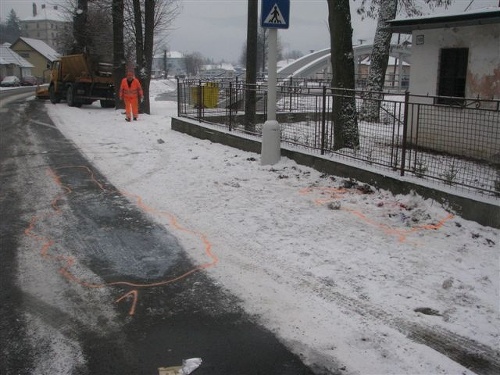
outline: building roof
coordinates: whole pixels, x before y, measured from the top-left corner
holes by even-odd
[[[206,71],[211,70],[216,70],[233,71],[235,70],[233,65],[228,63],[221,63],[217,64],[207,64],[202,66],[201,69],[202,70]]]
[[[30,38],[24,37],[20,37],[17,41],[21,40],[24,42],[34,50],[38,52],[48,60],[53,61],[59,58],[60,54],[57,52],[45,42],[41,40]]]
[[[13,64],[18,66],[22,68],[33,68],[34,66],[9,48],[5,46],[0,46],[0,61],[1,59],[3,65]]]
[[[410,33],[414,30],[434,29],[455,27],[462,26],[469,26],[491,24],[500,24],[500,8],[485,8],[483,9],[475,10],[464,13],[456,14],[416,17],[409,19],[396,19],[387,22],[392,32],[399,33]]]
[[[167,53],[167,57],[170,58],[182,58],[184,57],[182,53],[177,51],[168,51]]]
[[[60,11],[57,6],[52,7],[46,6],[44,3],[41,7],[37,7],[34,3],[34,11],[32,16],[21,19],[21,22],[39,21],[46,20],[62,22],[69,22],[64,12]]]

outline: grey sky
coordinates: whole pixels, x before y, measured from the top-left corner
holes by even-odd
[[[228,62],[239,62],[246,36],[246,22],[247,0],[181,0],[182,11],[176,20],[168,38],[169,49],[186,53],[199,52],[204,56],[218,61],[223,59]],[[326,0],[290,0],[290,29],[277,31],[284,51],[298,50],[306,54],[310,50],[317,50],[329,47],[328,20],[328,9]],[[356,15],[355,10],[362,0],[351,0],[352,21],[353,29],[353,41],[356,45],[361,38],[366,43],[372,43],[376,24],[374,20],[367,20],[363,21]],[[31,16],[33,0],[0,0],[0,16],[3,22],[12,8],[20,18]],[[435,12],[462,12],[472,0],[456,0],[450,10],[439,9]],[[498,7],[498,0],[474,0],[470,9],[474,9],[491,6]],[[67,2],[64,0],[50,0],[42,1],[36,0],[37,5]],[[422,4],[423,0],[415,0]],[[261,0],[258,0],[260,9]]]
[[[198,51],[206,57],[222,58],[228,61],[238,61],[242,53],[242,49],[246,39],[246,26],[247,0],[184,0],[182,13],[177,19],[169,39],[170,48],[184,52]],[[278,31],[278,35],[285,50],[299,50],[305,53],[311,50],[323,49],[329,47],[328,24],[327,19],[328,13],[326,0],[291,0],[290,9],[290,25],[289,29]]]

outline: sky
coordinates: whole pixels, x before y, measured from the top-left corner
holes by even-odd
[[[218,61],[223,60],[227,62],[238,63],[242,55],[242,51],[246,38],[246,22],[247,0],[180,0],[182,11],[175,21],[167,39],[170,50],[186,53],[199,52],[205,57]],[[328,16],[327,0],[290,0],[290,24],[289,29],[277,31],[284,53],[297,50],[305,54],[312,50],[319,50],[329,47]],[[373,42],[376,24],[374,20],[361,20],[355,10],[362,0],[351,0],[351,7],[354,44]],[[31,16],[33,0],[0,0],[0,17],[3,21],[12,8],[20,18]],[[475,9],[488,6],[498,6],[498,0],[455,0],[454,5],[448,10],[441,9],[434,12],[461,12],[467,8],[471,2],[470,9]],[[51,4],[66,0],[48,0],[44,3]],[[39,5],[45,2],[36,0]],[[422,4],[423,0],[415,0]],[[427,13],[426,7],[421,9]]]
[[[175,90],[175,81],[151,81],[152,115],[140,115],[139,120],[127,123],[121,110],[103,109],[97,104],[75,108],[47,103],[46,108],[54,123],[86,156],[89,168],[96,168],[120,191],[156,222],[165,226],[176,237],[196,265],[211,265],[202,271],[239,299],[243,308],[308,364],[324,368],[326,373],[405,375],[454,374],[470,375],[475,374],[439,352],[410,338],[438,336],[433,342],[457,342],[470,353],[485,353],[485,348],[500,348],[500,308],[499,304],[500,230],[479,225],[448,212],[438,203],[413,194],[395,195],[388,191],[371,188],[372,193],[366,194],[356,187],[344,188],[344,178],[326,175],[284,157],[274,165],[261,166],[259,155],[188,136],[171,130],[171,118],[176,115],[177,102],[155,100],[157,95]],[[93,279],[100,277],[79,263],[77,269]],[[28,126],[50,126],[34,121]]]

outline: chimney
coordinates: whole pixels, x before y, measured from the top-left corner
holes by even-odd
[[[45,9],[46,5],[45,7],[45,4],[42,4],[41,7],[43,9]]]
[[[33,13],[33,17],[36,17],[37,15],[37,8],[36,3],[33,3],[32,5]]]
[[[58,10],[58,6],[56,5],[55,4],[53,8],[55,9],[53,10]]]

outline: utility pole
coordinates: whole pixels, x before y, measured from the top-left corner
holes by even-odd
[[[255,130],[256,95],[256,77],[257,55],[258,11],[258,2],[255,0],[247,0],[248,4],[247,17],[247,40],[246,63],[246,77],[245,108],[245,130],[253,133]]]

